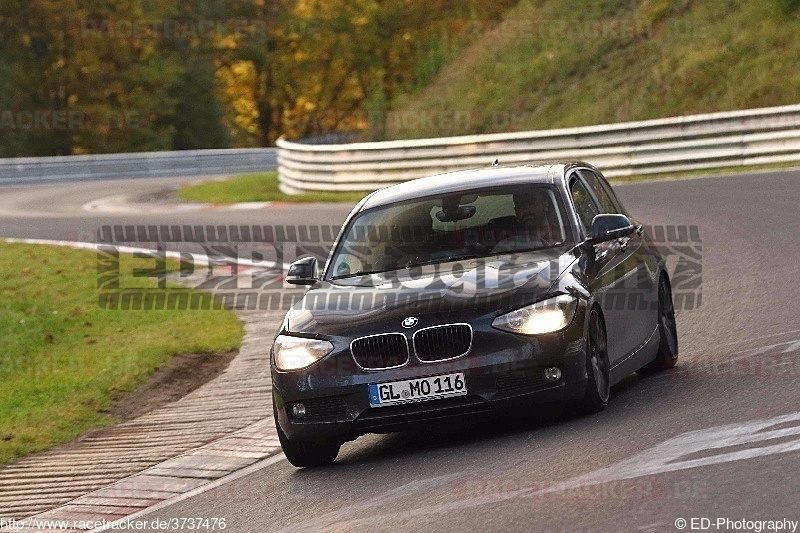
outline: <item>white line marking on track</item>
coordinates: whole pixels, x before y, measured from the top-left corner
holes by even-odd
[[[734,345],[737,344],[743,344],[778,336],[787,335],[796,333],[800,333],[800,329],[795,329],[797,330],[793,330],[782,332],[750,338],[741,340],[722,343],[716,344],[717,347]]]
[[[536,493],[541,494],[566,490],[579,487],[711,465],[800,450],[800,412],[770,418],[755,420],[689,432],[670,439],[646,451],[607,467]],[[796,437],[788,442],[768,443],[774,439],[783,439],[787,437]],[[770,428],[795,422],[790,427]],[[734,447],[744,447],[744,449],[730,450]]]
[[[370,523],[385,524],[395,520],[407,520],[413,517],[453,512],[484,505],[498,503],[517,498],[533,498],[549,494],[579,490],[591,486],[681,470],[795,451],[800,451],[800,412],[688,432],[667,440],[648,450],[591,473],[542,489],[530,488],[494,492],[470,498],[461,498],[450,502],[394,512],[372,514],[368,516],[347,519],[356,511],[381,508],[375,505],[397,499],[407,494],[408,485],[396,488],[357,505],[321,515],[302,523],[293,525],[292,531],[318,530],[331,527],[344,531],[366,528]],[[422,481],[416,488],[433,489],[447,481],[446,476]],[[797,437],[787,442],[769,443],[777,439],[784,440],[788,437]],[[691,455],[703,455],[708,455],[692,459]],[[745,449],[730,450],[731,446]]]
[[[38,239],[0,238],[1,240],[12,243],[59,246],[97,251],[101,247],[112,247],[118,251],[124,253],[135,253],[140,252],[154,254],[160,252],[154,249],[126,246],[121,246],[111,243],[94,243],[71,241],[48,240]],[[273,261],[254,261],[241,258],[217,257],[210,257],[206,254],[192,253],[191,254],[193,263],[197,265],[209,265],[218,263],[221,261],[234,262],[238,265],[246,267],[257,267],[267,269],[276,268],[277,263]],[[185,259],[181,252],[175,251],[162,251],[167,258],[176,259]],[[284,270],[288,269],[291,264],[285,263],[281,265]]]

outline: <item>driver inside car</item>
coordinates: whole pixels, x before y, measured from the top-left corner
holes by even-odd
[[[510,251],[545,247],[553,244],[555,240],[549,221],[552,202],[547,192],[543,191],[533,191],[527,194],[519,193],[513,194],[513,198],[515,213],[515,225],[511,235],[499,241],[494,247],[492,251],[498,253]]]

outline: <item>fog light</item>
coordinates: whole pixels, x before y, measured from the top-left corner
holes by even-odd
[[[302,403],[297,403],[292,407],[292,411],[295,416],[299,418],[305,417],[306,413],[306,406]]]
[[[545,373],[545,377],[550,381],[554,382],[560,380],[562,373],[559,367],[551,367],[546,369]]]

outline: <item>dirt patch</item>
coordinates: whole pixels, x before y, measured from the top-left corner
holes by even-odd
[[[134,391],[122,394],[114,400],[114,404],[110,411],[112,415],[123,420],[130,420],[179,399],[220,375],[236,355],[236,351],[222,354],[190,354],[173,357],[166,366],[158,370],[148,378],[147,382]]]
[[[180,186],[166,186],[156,190],[150,191],[136,196],[131,200],[135,203],[145,204],[149,203],[153,204],[160,203],[182,201],[177,197],[177,192],[180,188]]]

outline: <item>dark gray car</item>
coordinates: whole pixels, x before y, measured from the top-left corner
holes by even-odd
[[[610,387],[632,372],[671,368],[677,362],[677,339],[670,283],[663,259],[651,245],[640,224],[632,220],[598,170],[585,163],[573,162],[462,171],[410,181],[374,192],[359,203],[348,218],[325,265],[320,270],[312,257],[293,263],[286,278],[289,283],[311,286],[309,292],[288,314],[271,350],[273,401],[279,438],[286,456],[294,466],[314,466],[334,461],[342,443],[366,433],[385,433],[427,421],[552,402],[575,402],[586,412],[597,412],[607,405]]]

